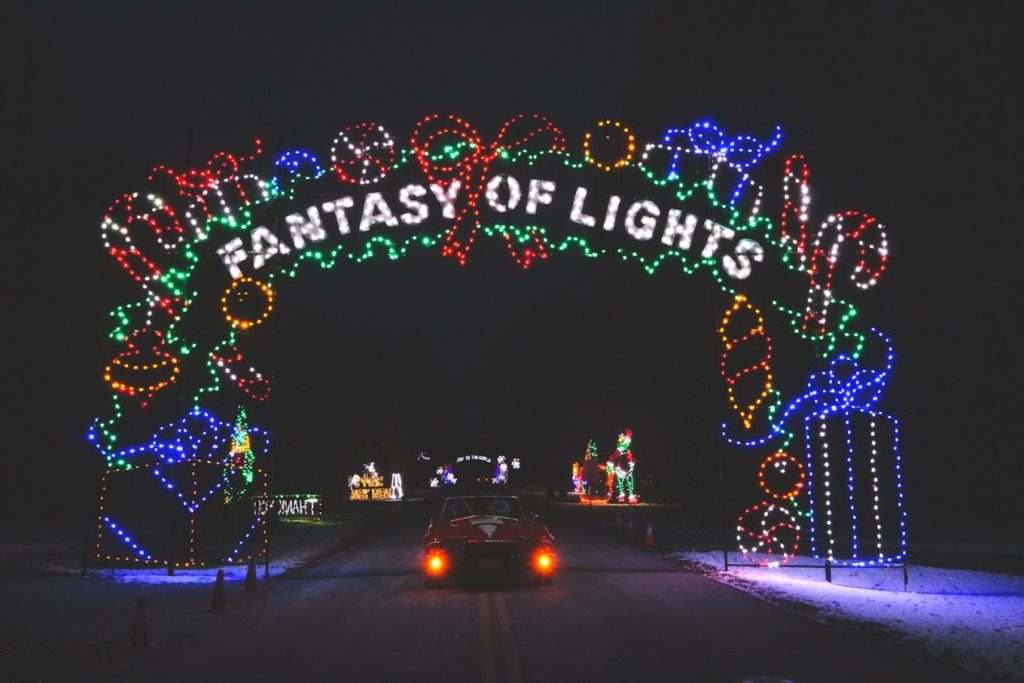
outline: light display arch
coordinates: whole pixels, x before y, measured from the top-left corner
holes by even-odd
[[[860,325],[855,300],[873,290],[886,271],[888,246],[885,228],[876,218],[860,211],[817,212],[813,206],[809,162],[802,153],[783,155],[781,127],[764,136],[730,135],[709,120],[667,130],[659,139],[644,141],[624,122],[601,120],[581,135],[569,137],[552,120],[537,114],[514,116],[489,140],[461,117],[435,114],[424,117],[404,136],[372,121],[343,126],[320,154],[297,148],[267,156],[258,139],[251,154],[218,153],[196,169],[154,168],[140,190],[122,195],[110,205],[101,223],[102,246],[128,276],[136,295],[112,311],[111,354],[102,374],[112,401],[88,430],[88,439],[105,459],[96,548],[100,560],[174,566],[245,560],[265,550],[266,519],[257,505],[220,543],[203,538],[201,516],[222,502],[269,494],[269,477],[260,464],[270,444],[263,429],[219,420],[226,405],[256,406],[272,398],[272,372],[257,363],[259,331],[273,324],[277,289],[309,268],[327,269],[431,251],[464,266],[482,242],[497,241],[524,270],[575,254],[589,259],[616,258],[635,264],[649,274],[671,270],[712,279],[722,294],[720,338],[725,442],[752,460],[751,477],[765,494],[740,513],[736,542],[754,562],[781,563],[802,550],[837,563],[882,564],[904,560],[907,546],[897,419],[878,409],[892,366],[892,346],[885,334]],[[174,551],[158,551],[119,517],[110,487],[121,480],[127,490],[141,482],[172,501],[189,532]],[[782,341],[809,347],[817,361],[806,370],[805,389],[784,395],[773,375],[773,345]],[[771,158],[784,159],[779,174],[767,172]],[[861,358],[884,357],[880,368]]]

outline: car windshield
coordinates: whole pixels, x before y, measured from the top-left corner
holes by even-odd
[[[474,497],[454,498],[446,501],[443,514],[444,519],[452,519],[477,515],[487,515],[519,518],[523,518],[523,509],[518,498],[512,497],[487,496],[483,497]]]

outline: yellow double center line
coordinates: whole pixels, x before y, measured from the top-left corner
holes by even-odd
[[[493,600],[499,635],[497,643],[504,656],[505,671],[508,683],[522,683],[522,674],[518,650],[508,614],[503,593],[492,594],[481,592],[478,596],[481,664],[482,683],[496,683],[495,654],[496,646],[493,635],[490,601]]]

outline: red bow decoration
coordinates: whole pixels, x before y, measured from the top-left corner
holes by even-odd
[[[446,188],[456,181],[460,184],[460,199],[454,220],[445,238],[442,250],[443,256],[455,256],[463,266],[479,229],[479,212],[478,203],[485,186],[490,165],[502,151],[510,152],[528,148],[537,151],[566,151],[565,137],[561,130],[545,117],[537,114],[527,115],[521,114],[505,122],[495,139],[487,145],[482,144],[479,134],[470,123],[454,115],[443,116],[436,114],[425,117],[417,124],[412,134],[411,145],[423,171],[431,183],[443,184]],[[548,256],[540,236],[533,232],[534,245],[518,252],[511,235],[506,234],[506,243],[513,257],[520,266],[527,269],[534,258],[544,259]],[[441,139],[454,139],[468,144],[469,151],[454,159],[443,158],[439,161],[431,157],[431,147]],[[537,146],[535,138],[547,136],[550,141],[545,145]],[[441,150],[434,150],[435,157]]]

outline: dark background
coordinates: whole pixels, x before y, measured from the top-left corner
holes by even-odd
[[[246,153],[259,135],[270,155],[295,146],[326,154],[336,129],[363,120],[380,120],[401,138],[423,114],[455,112],[473,121],[486,138],[515,113],[536,111],[550,116],[575,139],[601,118],[620,118],[649,140],[665,129],[709,116],[727,131],[765,137],[781,123],[784,149],[761,164],[759,178],[769,192],[779,192],[784,155],[801,151],[811,158],[815,216],[853,207],[879,217],[889,229],[890,269],[862,307],[865,322],[890,331],[898,353],[894,383],[882,407],[901,418],[911,536],[1019,538],[1024,470],[1018,438],[1023,369],[1016,335],[1022,324],[1016,268],[1021,142],[1013,102],[1019,101],[1019,38],[1009,16],[980,4],[945,10],[925,3],[865,4],[840,12],[809,3],[432,3],[341,5],[178,3],[144,7],[129,3],[17,5],[4,16],[2,43],[4,332],[3,493],[6,520],[20,524],[52,519],[89,519],[102,459],[84,441],[85,428],[109,405],[99,374],[115,352],[106,339],[109,309],[136,294],[100,245],[99,220],[113,197],[142,187],[151,166],[199,164],[220,149]],[[276,392],[263,417],[275,431],[274,464],[279,489],[338,486],[367,459],[398,465],[423,449],[441,460],[469,452],[522,455],[534,479],[561,486],[590,437],[610,453],[617,433],[629,425],[648,493],[710,504],[718,494],[717,462],[737,454],[723,449],[716,427],[727,411],[715,331],[726,303],[704,275],[647,277],[637,266],[561,257],[522,273],[506,256],[481,252],[465,270],[435,255],[315,274],[283,292],[265,340]],[[753,474],[759,457],[747,456],[739,469]]]

